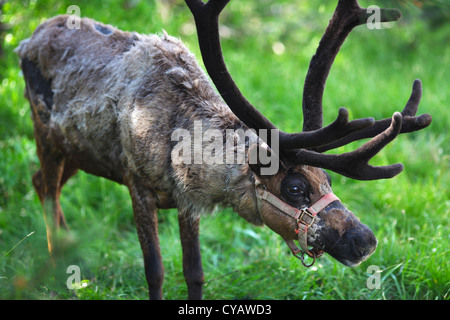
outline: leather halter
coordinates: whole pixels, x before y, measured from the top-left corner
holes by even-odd
[[[338,197],[331,192],[325,195],[312,205],[312,206],[300,209],[293,207],[283,201],[265,189],[261,183],[256,184],[257,196],[258,198],[267,202],[274,206],[278,209],[296,220],[298,227],[295,231],[298,235],[298,241],[301,249],[298,248],[293,240],[284,239],[294,256],[301,260],[303,265],[306,267],[311,267],[314,263],[316,258],[322,255],[324,251],[309,250],[307,243],[307,233],[310,227],[314,224],[316,216],[318,213],[331,203],[335,201],[341,201]],[[304,261],[304,254],[306,254],[314,260],[311,264],[306,264]]]

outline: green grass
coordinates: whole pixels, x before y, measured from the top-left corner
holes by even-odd
[[[450,280],[449,259],[449,137],[447,129],[450,122],[447,104],[449,100],[450,23],[434,28],[420,17],[421,11],[415,8],[404,11],[404,19],[391,28],[372,31],[362,27],[353,32],[343,47],[331,70],[324,97],[325,123],[334,120],[339,106],[347,106],[353,118],[371,116],[378,118],[391,116],[394,111],[402,109],[409,96],[413,80],[418,77],[423,81],[424,93],[419,112],[433,114],[433,123],[427,130],[399,137],[372,161],[378,165],[401,162],[406,166],[405,172],[393,179],[368,182],[354,181],[332,173],[333,190],[358,217],[373,230],[379,241],[377,250],[370,259],[355,269],[346,268],[328,256],[321,257],[313,267],[307,270],[293,257],[280,237],[269,230],[252,226],[227,208],[202,219],[201,238],[205,280],[204,299],[449,299]],[[134,225],[128,191],[122,186],[81,172],[71,179],[63,191],[62,205],[72,234],[65,243],[67,253],[51,267],[47,254],[45,228],[40,205],[31,183],[31,176],[39,167],[34,144],[28,103],[23,97],[24,85],[17,58],[12,51],[42,20],[64,12],[72,1],[10,1],[4,5],[2,19],[12,27],[5,32],[0,70],[0,299],[146,299],[147,291],[140,248]],[[232,74],[247,98],[284,131],[298,131],[301,126],[300,106],[301,90],[309,61],[333,8],[333,1],[263,1],[232,1],[223,14],[223,22],[230,32],[223,40],[223,51]],[[82,14],[127,30],[149,33],[165,30],[183,39],[195,54],[199,56],[192,18],[182,1],[123,1],[104,1],[100,3],[83,0],[77,2]],[[164,298],[169,299],[184,299],[187,295],[182,272],[181,251],[175,210],[163,210],[160,215],[160,237],[165,269]],[[69,264],[79,265],[87,287],[77,290],[68,290],[65,285],[67,277],[66,269]],[[365,272],[371,264],[381,268],[381,289],[369,290],[366,285],[369,274]],[[275,42],[284,43],[284,53],[277,55],[272,49]],[[337,150],[343,152],[354,149],[359,142]],[[449,12],[443,4],[439,11]]]

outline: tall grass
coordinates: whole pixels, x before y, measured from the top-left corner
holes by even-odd
[[[427,130],[399,137],[373,160],[373,164],[404,163],[406,170],[394,179],[368,182],[354,181],[332,173],[333,190],[358,217],[373,230],[379,241],[377,250],[370,259],[355,269],[346,268],[328,256],[321,257],[312,268],[306,269],[292,256],[280,237],[269,230],[251,226],[227,208],[203,218],[201,238],[205,280],[204,298],[212,299],[449,299],[450,278],[449,265],[449,147],[448,122],[449,82],[447,72],[450,65],[450,23],[433,29],[421,17],[421,10],[404,11],[404,19],[389,29],[371,30],[361,27],[351,34],[333,65],[324,96],[325,122],[333,121],[340,106],[347,106],[353,118],[371,116],[378,118],[391,116],[394,111],[402,109],[409,96],[413,79],[421,78],[425,89],[419,112],[433,114],[433,123]],[[34,144],[28,103],[23,97],[23,78],[12,50],[46,18],[64,13],[72,1],[10,1],[4,5],[2,19],[12,27],[5,33],[0,71],[0,298],[63,299],[137,299],[148,298],[140,248],[134,226],[128,192],[123,186],[80,172],[66,184],[61,201],[71,232],[65,244],[65,256],[56,259],[54,268],[48,258],[45,227],[39,202],[31,184],[31,176],[39,167]],[[232,1],[223,14],[223,50],[231,72],[244,93],[267,117],[285,131],[298,131],[301,126],[300,102],[302,85],[309,61],[333,9],[333,2],[287,1]],[[82,14],[124,29],[147,33],[166,31],[182,38],[199,58],[193,20],[182,1],[109,1],[95,2],[82,0],[77,2]],[[175,210],[163,210],[160,214],[160,240],[166,274],[164,288],[165,299],[181,299],[187,296],[182,272],[181,251]],[[69,264],[79,265],[86,286],[78,290],[68,290],[65,286],[67,276],[66,269]],[[369,265],[380,267],[381,288],[372,290],[367,287]],[[359,143],[337,149],[342,152],[353,150]]]

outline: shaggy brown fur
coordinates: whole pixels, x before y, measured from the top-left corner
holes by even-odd
[[[66,16],[59,16],[48,21],[37,28],[32,38],[23,42],[16,51],[22,59],[27,59],[37,66],[45,79],[52,79],[53,105],[47,105],[49,134],[56,138],[59,150],[68,158],[79,158],[74,161],[76,166],[91,173],[124,182],[125,171],[129,170],[141,176],[155,193],[171,193],[177,206],[190,212],[210,211],[219,203],[229,204],[233,201],[222,190],[236,190],[234,177],[241,181],[246,168],[233,167],[224,172],[224,167],[197,165],[171,165],[171,133],[176,129],[192,130],[192,119],[203,119],[203,131],[211,127],[222,129],[246,128],[230,111],[215,92],[193,56],[180,41],[165,34],[158,36],[124,32],[85,18],[81,20],[81,30],[66,28]],[[96,29],[99,25],[112,31],[107,36]]]

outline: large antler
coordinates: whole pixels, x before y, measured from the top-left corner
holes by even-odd
[[[220,42],[218,18],[221,12],[230,0],[211,0],[205,3],[201,0],[185,0],[191,11],[195,19],[201,53],[206,68],[217,89],[227,104],[237,117],[250,128],[254,128],[257,132],[261,129],[265,129],[278,130],[278,128],[274,125],[252,105],[242,94],[229,73],[225,64],[222,54]],[[290,148],[310,148],[328,144],[353,132],[371,126],[375,121],[371,118],[361,119],[348,122],[348,112],[344,109],[340,109],[337,119],[333,123],[326,127],[311,132],[297,133],[291,134],[279,131],[279,145],[281,149]],[[270,146],[272,141],[266,141]]]
[[[402,171],[403,166],[399,164],[381,167],[369,166],[368,161],[399,134],[419,130],[431,124],[431,116],[426,114],[415,118],[421,95],[421,81],[415,80],[410,99],[401,114],[396,112],[392,118],[375,121],[371,117],[348,122],[348,111],[344,108],[339,109],[338,118],[331,124],[322,128],[322,98],[326,80],[333,62],[341,46],[353,28],[366,22],[369,16],[367,10],[360,7],[356,0],[340,0],[329,24],[311,61],[305,82],[303,96],[303,113],[304,119],[303,132],[290,134],[280,131],[279,146],[283,153],[288,156],[290,162],[315,166],[325,168],[355,179],[366,180],[390,178]],[[230,0],[209,0],[206,4],[201,0],[185,0],[194,16],[203,60],[206,68],[217,89],[230,108],[243,123],[256,130],[265,129],[278,130],[274,125],[249,103],[237,87],[227,69],[221,51],[218,21],[220,13]],[[331,155],[318,153],[358,140],[373,137],[371,140],[353,152],[339,155]],[[381,22],[394,21],[401,17],[400,11],[393,9],[380,9]],[[265,141],[270,145],[272,141]]]
[[[311,60],[308,72],[305,81],[303,93],[303,112],[304,118],[303,131],[317,130],[322,127],[322,99],[326,81],[328,75],[333,62],[340,48],[353,28],[362,24],[366,24],[370,14],[367,9],[361,8],[356,0],[340,0],[325,32],[320,42],[316,53]],[[420,80],[416,80],[413,86],[413,90],[410,98],[405,108],[402,112],[403,117],[403,123],[401,133],[405,133],[423,129],[431,123],[431,116],[427,114],[415,117],[422,93],[422,89]],[[390,119],[383,119],[375,123],[375,125],[354,133],[346,138],[322,148],[313,148],[322,151],[329,150],[356,140],[373,137],[387,128],[390,123]],[[396,9],[380,9],[380,22],[397,21],[401,16],[401,12]]]
[[[366,9],[361,8],[356,0],[340,0],[337,6],[326,30],[319,44],[316,54],[312,57],[307,75],[305,81],[303,93],[303,112],[304,118],[303,131],[317,130],[322,127],[322,99],[326,81],[332,65],[342,45],[353,28],[359,25],[367,22],[368,17]],[[401,12],[396,9],[380,9],[380,16],[381,22],[396,21],[401,17]]]

